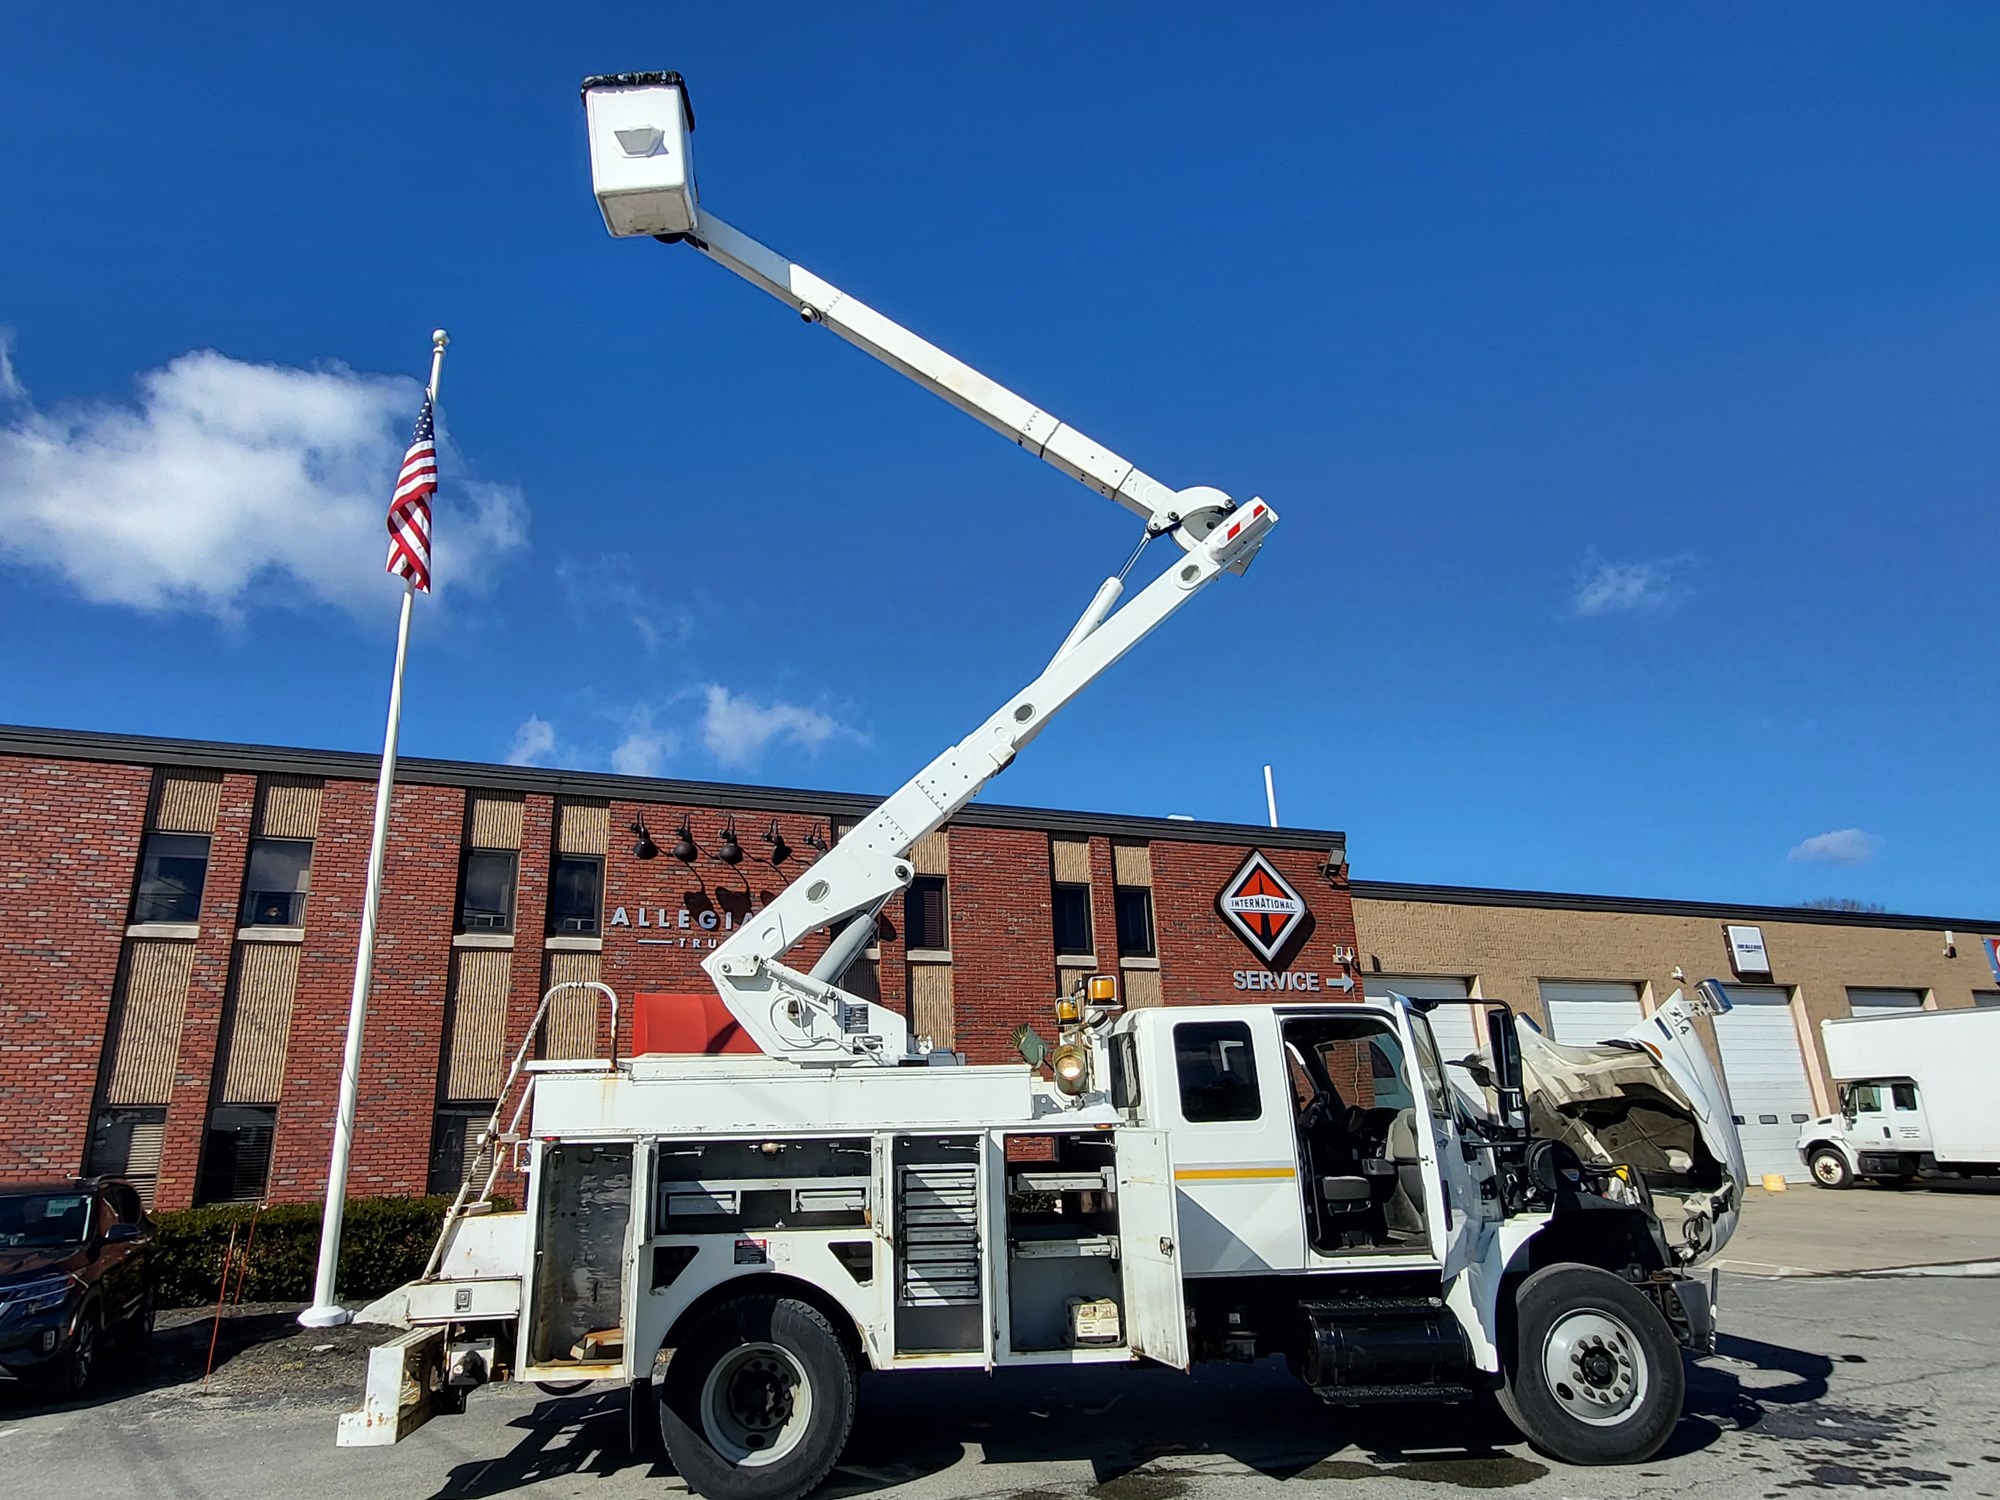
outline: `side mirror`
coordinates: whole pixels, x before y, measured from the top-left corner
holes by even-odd
[[[1522,1055],[1512,1012],[1504,1008],[1493,1008],[1486,1011],[1489,1047],[1495,1069],[1495,1084],[1502,1124],[1525,1136],[1528,1129],[1528,1118],[1524,1091]]]
[[[109,1226],[103,1241],[108,1245],[122,1244],[137,1241],[141,1236],[140,1228],[136,1224],[121,1222]]]

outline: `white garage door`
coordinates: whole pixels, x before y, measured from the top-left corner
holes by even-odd
[[[1734,1008],[1715,1022],[1727,1084],[1745,1155],[1747,1175],[1753,1185],[1765,1174],[1779,1174],[1794,1182],[1807,1179],[1796,1149],[1800,1126],[1812,1117],[1814,1108],[1787,988],[1734,984],[1725,986]]]
[[[1483,1011],[1471,1004],[1439,1004],[1427,1015],[1442,1059],[1455,1060],[1479,1050],[1484,1044],[1475,1015],[1483,1016]],[[1442,1001],[1465,1001],[1470,993],[1470,981],[1464,978],[1425,976],[1371,975],[1364,979],[1364,994],[1378,997],[1396,993],[1414,999],[1436,999]]]
[[[1902,1010],[1923,1009],[1923,993],[1917,990],[1849,987],[1847,993],[1851,1012],[1856,1016]]]
[[[1556,1040],[1570,1045],[1590,1045],[1617,1037],[1639,1024],[1643,1018],[1639,985],[1623,982],[1545,980],[1538,982],[1549,1034]]]

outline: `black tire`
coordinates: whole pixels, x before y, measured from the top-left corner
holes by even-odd
[[[1853,1185],[1854,1175],[1843,1155],[1832,1147],[1823,1147],[1813,1151],[1807,1163],[1812,1180],[1816,1186],[1833,1190],[1845,1190]]]
[[[95,1376],[102,1343],[100,1313],[95,1304],[84,1308],[79,1312],[75,1332],[68,1347],[56,1363],[54,1372],[56,1392],[61,1399],[76,1399],[86,1395]]]
[[[1681,1416],[1686,1381],[1680,1348],[1658,1307],[1627,1282],[1596,1267],[1563,1263],[1539,1270],[1520,1285],[1516,1298],[1514,1347],[1507,1351],[1500,1405],[1537,1450],[1568,1464],[1597,1465],[1645,1461],[1661,1448]]]
[[[700,1317],[675,1347],[660,1393],[660,1431],[673,1466],[694,1492],[711,1500],[798,1500],[821,1483],[840,1456],[850,1432],[855,1408],[856,1375],[853,1357],[828,1320],[804,1301],[767,1294],[749,1294],[721,1303]]]

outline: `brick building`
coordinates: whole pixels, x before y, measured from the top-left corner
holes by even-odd
[[[1343,834],[974,805],[912,853],[918,877],[845,982],[911,1017],[912,1029],[983,1063],[1011,1059],[1017,1022],[1049,1024],[1053,997],[1085,972],[1116,971],[1130,1006],[1365,992],[1505,1001],[1565,1041],[1595,1041],[1639,1020],[1686,976],[1731,978],[1739,1006],[1707,1039],[1722,1060],[1756,1170],[1796,1170],[1788,1148],[1800,1119],[1830,1106],[1817,1022],[1858,1010],[2000,1004],[1978,940],[1999,922],[1348,882]],[[373,757],[42,730],[0,728],[0,1159],[0,1181],[92,1170],[129,1174],[162,1207],[238,1199],[311,1200],[322,1195],[364,884],[376,766]],[[406,759],[396,791],[350,1187],[356,1194],[450,1190],[545,988],[560,980],[602,980],[627,1001],[638,991],[704,992],[700,958],[874,804],[860,796]],[[557,1003],[542,1043],[548,1056],[601,1056],[610,1044],[610,1018],[585,991]],[[1224,919],[1224,890],[1302,898],[1306,913],[1270,943]],[[1432,1019],[1448,1056],[1474,1040],[1470,1007],[1442,1005]],[[1738,967],[1749,934],[1767,971]]]
[[[0,864],[0,1180],[93,1170],[129,1174],[159,1207],[260,1197],[306,1201],[322,1194],[363,894],[377,764],[372,757],[52,731],[0,729],[0,816],[11,835]],[[350,1182],[356,1195],[456,1188],[468,1135],[477,1133],[544,990],[559,980],[601,980],[620,994],[708,990],[699,960],[874,803],[849,795],[410,760],[399,765]],[[1049,1033],[1054,997],[1081,973],[1117,971],[1128,1005],[1180,1004],[1235,996],[1237,972],[1274,972],[1224,921],[1217,898],[1256,848],[1308,905],[1277,957],[1289,984],[1340,980],[1355,943],[1342,835],[974,805],[912,852],[918,876],[846,983],[910,1016],[914,1030],[983,1063],[1013,1058],[1012,1028],[1027,1019]],[[551,1056],[602,1056],[612,1040],[595,996],[575,991],[552,1010],[543,1048]]]

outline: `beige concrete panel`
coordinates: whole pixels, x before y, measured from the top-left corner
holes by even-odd
[[[1164,1004],[1160,971],[1154,969],[1129,969],[1120,975],[1124,1005],[1129,1009],[1157,1007]]]
[[[570,991],[554,999],[544,1024],[542,1057],[580,1060],[599,1056],[598,1036],[598,1017],[601,995],[596,991]],[[545,990],[563,982],[588,982],[600,980],[600,953],[558,950],[549,954]]]
[[[948,831],[939,829],[919,839],[910,852],[910,859],[916,874],[949,876]]]
[[[558,804],[558,852],[565,855],[602,856],[608,854],[609,832],[609,802],[603,799],[565,799]]]
[[[1051,851],[1053,878],[1056,883],[1087,885],[1091,883],[1091,859],[1088,839],[1051,838]]]
[[[911,997],[911,1031],[918,1036],[929,1036],[937,1047],[949,1049],[955,1045],[955,1018],[952,989],[952,968],[950,964],[910,964],[909,992]]]
[[[213,834],[218,814],[221,780],[220,772],[186,771],[165,771],[160,773],[153,826],[157,831],[202,834]]]
[[[117,1033],[104,1103],[114,1105],[163,1105],[169,1103],[195,950],[192,942],[134,940],[128,947],[120,994],[113,1008]]]
[[[1119,886],[1151,887],[1153,881],[1149,844],[1113,841],[1112,849],[1115,881]]]
[[[497,850],[519,850],[522,842],[524,802],[520,794],[481,792],[468,796],[468,847]]]
[[[505,1022],[513,953],[507,949],[455,949],[452,957],[443,1097],[455,1101],[484,1101],[498,1097],[506,1073]]]
[[[250,943],[239,946],[235,992],[230,1012],[229,1032],[224,1040],[225,1064],[221,1104],[277,1104],[281,1095],[285,1059],[300,960],[300,946],[293,943]]]
[[[264,779],[262,805],[257,833],[263,837],[302,839],[317,838],[323,783],[320,778],[272,776]]]

